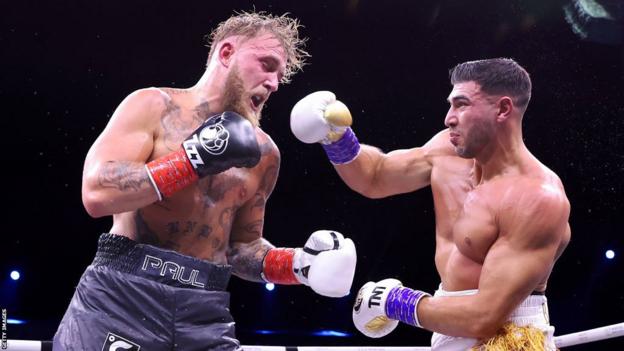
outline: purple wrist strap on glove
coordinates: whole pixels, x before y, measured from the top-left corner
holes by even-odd
[[[392,289],[387,298],[385,306],[385,312],[388,318],[400,321],[413,326],[422,327],[419,322],[416,310],[417,305],[422,298],[426,296],[432,296],[429,294],[421,291],[399,286]]]
[[[334,164],[344,164],[349,162],[356,158],[360,150],[360,145],[357,138],[351,128],[347,128],[342,137],[336,142],[329,144],[322,144],[322,145],[330,160]]]

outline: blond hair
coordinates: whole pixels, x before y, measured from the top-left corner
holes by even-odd
[[[286,54],[286,68],[281,83],[289,83],[291,78],[296,72],[300,71],[305,64],[306,58],[310,56],[304,49],[306,38],[300,38],[298,30],[301,26],[298,20],[287,16],[288,14],[277,16],[261,12],[241,12],[220,23],[212,32],[208,37],[208,45],[210,48],[208,59],[209,62],[216,49],[216,44],[227,37],[234,36],[242,36],[246,38],[253,38],[263,33],[269,32],[279,41]]]

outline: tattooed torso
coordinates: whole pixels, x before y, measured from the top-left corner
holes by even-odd
[[[206,177],[164,200],[135,211],[115,215],[111,232],[128,236],[137,241],[177,251],[183,254],[218,263],[226,263],[226,253],[229,247],[233,225],[240,230],[261,235],[264,202],[272,189],[279,166],[279,152],[275,144],[260,128],[255,128],[262,155],[260,163],[253,168],[232,168],[222,173]],[[164,106],[156,128],[153,151],[148,162],[177,150],[183,141],[209,117],[214,114],[207,103],[189,104],[185,101],[184,91],[170,89],[162,89]],[[258,216],[245,216],[252,219],[247,223],[236,221],[239,209],[252,210],[260,205],[262,213]]]

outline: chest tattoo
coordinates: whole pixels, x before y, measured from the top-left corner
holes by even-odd
[[[239,199],[241,196],[241,191],[246,197],[246,190],[244,186],[244,181],[240,178],[236,176],[230,176],[216,175],[205,178],[200,181],[200,185],[202,189],[204,202],[204,212],[224,199],[227,192],[235,188],[240,186],[239,191]]]

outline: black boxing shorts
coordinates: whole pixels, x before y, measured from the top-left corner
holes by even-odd
[[[99,239],[97,252],[93,262],[82,275],[73,297],[54,337],[52,350],[147,350],[151,351],[166,350],[240,350],[240,343],[235,337],[234,322],[229,310],[229,293],[225,291],[231,274],[231,266],[217,265],[168,250],[138,243],[120,235],[102,234]]]

